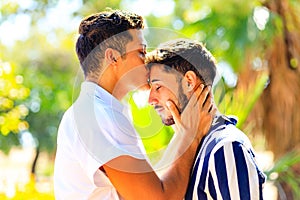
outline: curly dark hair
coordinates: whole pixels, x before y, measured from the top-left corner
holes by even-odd
[[[203,81],[207,85],[212,85],[214,79],[216,75],[216,63],[215,59],[209,51],[205,47],[202,43],[188,39],[181,38],[173,40],[161,44],[154,50],[146,55],[146,67],[150,70],[153,65],[158,64],[164,64],[164,71],[170,71],[172,68],[179,72],[183,75],[188,71],[194,71],[198,78]]]
[[[100,72],[99,65],[101,61],[104,57],[104,52],[106,48],[112,48],[119,51],[121,55],[125,55],[126,48],[126,44],[130,41],[132,41],[132,37],[128,30],[131,29],[143,29],[144,25],[143,18],[136,14],[129,12],[118,10],[107,9],[107,10],[102,12],[93,14],[83,19],[80,24],[79,29],[79,36],[76,43],[76,52],[85,76],[91,75],[97,77]]]

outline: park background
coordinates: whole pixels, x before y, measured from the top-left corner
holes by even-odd
[[[220,110],[229,115],[236,115],[239,119],[238,127],[246,133],[258,154],[258,158],[268,178],[268,190],[267,199],[300,199],[300,67],[300,2],[296,0],[205,0],[109,0],[0,0],[0,7],[0,199],[53,199],[53,167],[55,156],[57,128],[63,113],[72,103],[76,97],[82,76],[75,52],[75,44],[79,24],[82,18],[92,13],[99,12],[107,7],[132,11],[144,16],[148,27],[156,27],[174,31],[180,35],[203,42],[216,58],[219,64],[221,86],[216,86],[214,91]],[[131,93],[126,100],[132,108],[134,125],[141,135],[147,152],[154,163],[172,135],[172,129],[161,125],[158,117],[153,109],[145,104],[141,104],[135,99],[142,99],[143,95],[136,93]],[[162,35],[156,34],[150,38],[160,40]],[[153,136],[153,130],[157,130]]]

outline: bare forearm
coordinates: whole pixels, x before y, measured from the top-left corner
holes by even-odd
[[[118,192],[124,199],[129,200],[143,199],[146,200],[163,200],[176,199],[181,200],[184,198],[188,183],[196,152],[201,139],[207,132],[211,124],[212,118],[214,114],[214,109],[211,109],[211,102],[209,98],[205,101],[210,88],[205,88],[201,94],[202,88],[197,89],[191,98],[183,113],[180,115],[174,103],[170,102],[169,109],[175,121],[176,131],[179,141],[179,146],[174,152],[177,158],[170,166],[162,178],[159,178],[147,161],[133,158],[129,156],[122,156],[118,157],[104,165],[106,173]],[[123,165],[127,166],[125,171],[119,168]],[[115,167],[112,167],[116,160],[117,161]]]
[[[161,179],[162,179],[162,185],[166,199],[178,199],[182,200],[184,197],[187,187],[189,180],[191,169],[193,165],[195,155],[199,142],[195,140],[189,145],[185,152],[183,152],[179,158],[175,160],[175,161],[169,169],[163,176]]]
[[[160,178],[152,171],[150,165],[147,165],[146,161],[134,159],[127,156],[123,156],[115,159],[103,166],[112,183],[116,188],[121,196],[126,200],[134,200],[138,199],[151,200],[155,199],[156,200],[182,200],[184,197],[188,183],[191,169],[194,161],[194,157],[199,143],[195,138],[186,148],[183,141],[178,149],[185,149],[180,155],[171,165],[163,176]],[[129,168],[120,169],[120,166],[132,166]],[[132,170],[132,167],[137,170]],[[130,173],[128,169],[131,169]]]

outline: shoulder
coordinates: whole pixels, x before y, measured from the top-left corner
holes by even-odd
[[[215,137],[218,143],[217,143],[216,147],[224,145],[230,143],[236,142],[241,144],[248,148],[252,148],[249,138],[246,136],[244,132],[243,132],[235,126],[231,124],[229,124],[222,130],[214,133],[214,137]]]
[[[216,153],[218,150],[226,146],[229,146],[234,144],[238,144],[240,145],[247,150],[251,150],[252,146],[247,136],[240,130],[233,125],[231,124],[227,124],[229,125],[226,125],[222,128],[219,127],[218,130],[212,131],[206,137],[203,142],[203,144],[199,153],[200,153],[202,157]]]
[[[60,137],[65,137],[67,136],[72,138],[73,136],[68,135],[74,132],[74,119],[73,110],[73,106],[71,106],[63,115],[60,122],[58,129],[58,141]]]
[[[245,166],[251,163],[255,164],[255,156],[253,148],[247,136],[240,130],[233,125],[228,125],[225,129],[220,132],[216,133],[214,137],[216,142],[211,150],[209,158],[209,163],[218,163],[222,162],[227,165],[233,166],[234,164],[238,165],[244,162]]]

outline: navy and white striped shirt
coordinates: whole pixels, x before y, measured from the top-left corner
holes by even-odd
[[[218,116],[218,118],[214,121],[208,134],[202,140],[197,153],[189,184],[185,198],[185,200],[191,200],[220,199],[227,200],[231,199],[235,200],[239,199],[248,200],[259,200],[263,199],[262,194],[262,185],[265,181],[265,176],[258,167],[255,160],[252,146],[246,135],[241,131],[235,127],[236,120],[232,118],[228,118],[224,116]]]

